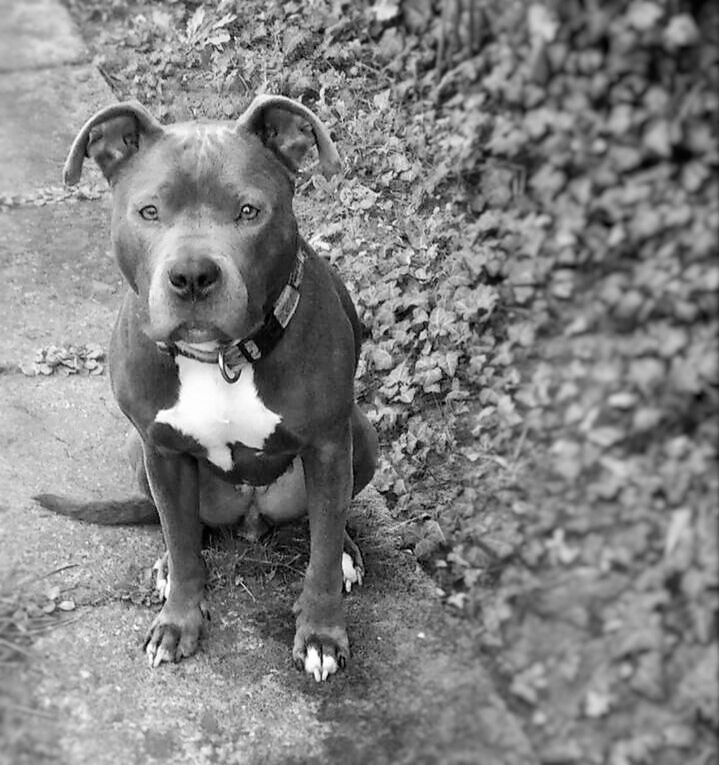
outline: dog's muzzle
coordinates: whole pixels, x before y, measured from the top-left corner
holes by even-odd
[[[181,355],[205,363],[218,364],[223,379],[230,384],[238,381],[243,365],[251,364],[268,355],[280,340],[296,311],[300,298],[300,287],[303,279],[306,256],[301,245],[297,250],[295,264],[288,280],[272,309],[267,314],[261,326],[245,338],[231,341],[214,348],[203,348],[180,341],[172,343],[158,341],[157,345],[160,350],[173,356]],[[185,284],[191,279],[188,274],[175,278],[183,287],[172,287],[176,289],[199,289],[199,276],[209,280],[211,268],[198,266],[194,269],[192,277],[196,284],[190,288]],[[205,289],[212,289],[213,281],[203,282]],[[168,276],[172,284],[172,267]]]

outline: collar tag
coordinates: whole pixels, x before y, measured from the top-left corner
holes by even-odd
[[[217,362],[222,376],[225,381],[230,384],[235,383],[240,377],[242,373],[242,368],[245,364],[245,360],[241,358],[237,364],[237,362],[233,363],[228,362],[226,355],[227,347],[221,347],[218,351]]]
[[[249,364],[260,359],[262,355],[261,351],[259,347],[251,337],[238,343],[237,347]]]

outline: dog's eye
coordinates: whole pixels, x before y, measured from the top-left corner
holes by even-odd
[[[237,221],[249,221],[255,219],[259,213],[259,209],[249,204],[243,204],[241,207],[237,216]]]
[[[152,205],[143,206],[139,211],[140,216],[145,220],[150,221],[154,221],[158,220],[159,216],[158,210],[156,206]]]

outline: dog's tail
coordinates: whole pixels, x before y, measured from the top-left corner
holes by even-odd
[[[47,510],[85,522],[102,525],[144,525],[155,524],[159,522],[159,516],[155,506],[150,499],[142,497],[130,498],[126,500],[114,501],[98,501],[82,502],[53,494],[39,494],[32,498]]]

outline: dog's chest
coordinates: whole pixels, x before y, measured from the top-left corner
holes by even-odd
[[[255,384],[253,367],[249,365],[243,368],[240,378],[232,384],[226,382],[222,377],[218,366],[180,356],[176,358],[180,385],[178,399],[172,407],[158,411],[155,422],[168,424],[181,433],[191,437],[205,448],[208,460],[223,470],[230,471],[233,466],[231,446],[238,442],[250,448],[261,449],[267,439],[274,431],[282,419],[280,415],[267,408],[260,398]]]

